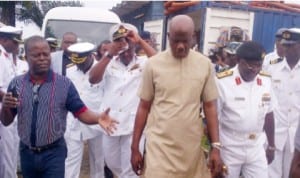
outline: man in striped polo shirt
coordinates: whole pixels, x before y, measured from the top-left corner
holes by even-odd
[[[44,38],[37,36],[31,36],[25,43],[25,56],[29,66],[29,73],[15,77],[10,83],[7,92],[3,97],[2,108],[0,115],[1,122],[6,126],[12,123],[15,115],[18,114],[18,131],[20,138],[20,151],[22,172],[24,178],[49,177],[64,178],[65,159],[67,155],[67,149],[64,138],[64,134],[66,127],[66,116],[69,111],[73,113],[76,118],[87,124],[98,124],[109,134],[113,133],[116,122],[108,116],[109,109],[100,114],[94,113],[87,108],[80,98],[72,82],[67,78],[53,72],[50,68],[51,59],[49,46],[47,42]]]

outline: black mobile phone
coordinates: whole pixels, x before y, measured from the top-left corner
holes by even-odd
[[[16,86],[11,90],[12,94],[13,97],[18,98],[19,96],[19,94],[18,94]]]

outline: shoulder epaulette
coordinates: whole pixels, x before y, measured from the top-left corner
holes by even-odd
[[[231,70],[225,70],[225,71],[217,73],[216,75],[218,79],[219,79],[229,76],[233,75],[233,71]]]
[[[272,76],[268,73],[264,71],[260,71],[259,74],[259,75],[269,77],[270,77]]]
[[[75,65],[74,63],[71,63],[67,65],[66,64],[66,68],[69,68]]]
[[[271,59],[270,64],[276,64],[284,60],[282,59],[284,58],[278,58],[276,59],[272,60]]]

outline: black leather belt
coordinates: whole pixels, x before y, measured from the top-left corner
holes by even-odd
[[[47,145],[36,147],[28,146],[25,144],[21,142],[21,144],[22,144],[28,149],[34,152],[38,153],[42,152],[46,150],[48,150],[56,146],[63,138],[61,138],[52,143]]]

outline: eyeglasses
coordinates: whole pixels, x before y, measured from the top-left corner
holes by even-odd
[[[35,84],[32,89],[33,93],[33,100],[34,104],[37,104],[39,102],[38,99],[38,92],[40,85],[39,84]]]
[[[260,70],[262,67],[262,62],[254,63],[248,63],[244,60],[241,60],[245,65],[248,69],[253,70]]]

